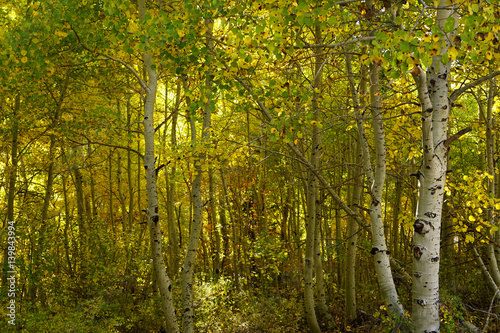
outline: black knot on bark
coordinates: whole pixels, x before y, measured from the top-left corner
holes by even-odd
[[[418,219],[414,222],[414,228],[415,232],[419,234],[423,234],[424,223],[420,222],[422,221]]]
[[[415,246],[413,250],[413,254],[416,259],[419,260],[421,257],[423,253],[424,248],[419,246]]]
[[[415,302],[419,305],[423,307],[425,306],[427,302],[426,301],[425,299],[416,299]]]

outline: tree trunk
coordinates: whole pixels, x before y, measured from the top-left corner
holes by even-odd
[[[14,102],[13,111],[11,119],[12,125],[12,133],[11,156],[11,164],[8,170],[8,185],[9,183],[7,198],[7,219],[4,223],[3,227],[7,235],[8,232],[8,222],[13,221],[15,224],[14,215],[14,204],[16,188],[18,161],[18,136],[19,132],[18,125],[18,113],[20,106],[20,96],[16,95]],[[2,286],[4,291],[8,290],[7,286],[8,282],[7,279],[8,275],[8,271],[14,271],[13,269],[9,269],[8,257],[8,246],[4,246],[3,263]]]
[[[211,167],[209,170],[209,193],[210,215],[210,221],[212,225],[213,235],[214,241],[212,254],[213,260],[213,267],[214,277],[216,281],[218,280],[221,272],[221,267],[220,250],[221,244],[219,230],[217,225],[216,210],[216,205],[214,189],[213,169]]]
[[[393,251],[393,258],[399,259],[399,243],[400,239],[399,235],[400,225],[399,214],[401,205],[402,185],[402,181],[397,175],[395,186],[395,195],[393,207],[393,211],[392,222],[393,222],[392,239],[391,239]]]
[[[358,134],[363,153],[363,161],[367,184],[370,190],[371,199],[369,215],[370,215],[372,234],[372,248],[371,253],[374,257],[374,262],[378,281],[382,296],[386,304],[388,315],[396,317],[403,317],[404,313],[403,307],[399,300],[392,274],[389,257],[389,252],[386,243],[382,213],[382,196],[386,175],[386,154],[385,139],[382,116],[382,106],[379,87],[379,65],[373,63],[370,70],[370,94],[375,146],[375,171],[373,171],[370,154],[363,121],[361,113],[357,115]]]
[[[179,245],[176,228],[175,208],[176,192],[176,160],[174,159],[171,164],[171,168],[169,173],[165,172],[165,176],[167,193],[167,206],[168,228],[168,244],[170,255],[170,267],[173,275],[177,274],[179,262]],[[172,114],[171,132],[170,137],[171,148],[174,149],[177,147],[177,125],[178,113],[181,97],[181,83],[177,82],[175,105]],[[165,119],[167,118],[167,114],[165,114]]]
[[[306,199],[307,206],[306,221],[306,238],[304,264],[304,299],[305,313],[309,328],[313,332],[320,332],[321,330],[318,323],[315,310],[314,289],[313,276],[315,265],[315,247],[316,226],[319,226],[316,220],[317,214],[318,188],[319,186],[317,177],[311,170],[307,174]],[[321,148],[321,143],[318,125],[316,125],[319,120],[318,91],[321,87],[322,61],[322,49],[316,49],[315,54],[315,58],[314,77],[312,86],[313,90],[312,104],[311,106],[315,123],[312,130],[310,165],[315,169],[319,169],[319,156]],[[317,25],[315,29],[315,38],[317,44],[321,43],[321,28]],[[323,310],[325,317],[327,313],[326,304],[322,304],[317,308]]]
[[[412,323],[416,333],[427,332],[439,332],[440,325],[439,314],[439,275],[441,222],[443,202],[443,195],[446,177],[447,163],[447,155],[451,141],[447,141],[447,129],[450,107],[448,95],[448,81],[450,73],[451,61],[446,64],[441,63],[441,54],[433,57],[432,65],[428,68],[426,73],[417,66],[414,71],[414,75],[417,85],[419,98],[421,106],[423,159],[419,174],[419,187],[418,208],[414,224],[413,243],[413,277],[412,292],[413,300]],[[436,25],[444,32],[443,26],[446,20],[453,13],[446,0],[441,0],[437,10]],[[440,39],[444,41],[440,52],[446,52],[453,35],[449,33]]]
[[[127,169],[128,191],[129,200],[128,209],[128,230],[132,231],[133,227],[133,207],[134,201],[133,194],[132,171],[132,152],[129,150],[127,150]],[[127,128],[130,128],[131,120],[131,109],[130,100],[127,100]],[[132,149],[132,141],[130,137],[127,142],[127,147]]]
[[[194,120],[190,116],[193,153],[196,157],[195,166],[195,177],[192,186],[192,198],[193,216],[191,225],[191,229],[186,256],[184,261],[182,270],[183,318],[183,332],[190,333],[194,332],[193,309],[193,279],[196,256],[203,225],[203,206],[201,189],[202,181],[203,167],[206,162],[206,156],[204,144],[208,142],[210,136],[211,116],[213,102],[212,99],[212,81],[211,56],[207,54],[206,64],[209,68],[206,77],[206,101],[204,109],[201,139],[201,143],[197,143],[196,136],[196,132],[194,124]],[[212,33],[213,22],[207,20],[206,45],[209,50],[213,48]]]
[[[171,333],[175,333],[179,331],[173,303],[172,290],[171,282],[166,270],[163,257],[161,233],[157,191],[157,173],[155,167],[155,136],[154,115],[156,99],[158,75],[152,67],[152,55],[148,52],[144,52],[143,58],[148,80],[145,90],[146,93],[144,105],[144,119],[143,119],[145,150],[143,159],[145,172],[147,196],[148,202],[146,212],[148,225],[150,232],[150,241],[155,275],[161,298],[163,310],[166,320],[167,328],[167,332]],[[145,0],[138,0],[139,14],[139,19],[144,20],[145,16]]]

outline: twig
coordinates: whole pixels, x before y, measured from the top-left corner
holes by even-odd
[[[496,297],[500,290],[500,289],[497,289],[490,303],[490,304],[487,317],[486,320],[485,325],[482,331],[483,333],[486,332],[487,326],[488,328],[490,318],[493,305]]]

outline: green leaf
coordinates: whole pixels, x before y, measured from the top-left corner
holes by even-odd
[[[400,46],[400,50],[404,52],[409,50],[410,48],[409,43],[405,41],[401,43]]]
[[[474,12],[478,12],[479,10],[479,5],[477,4],[472,4],[471,7],[473,11]]]
[[[447,34],[448,33],[452,32],[455,28],[455,20],[452,16],[448,17],[444,25],[444,30]]]
[[[380,40],[382,44],[385,44],[388,40],[390,37],[389,35],[383,32],[378,32],[376,36],[378,40]]]
[[[449,58],[448,53],[445,53],[441,58],[441,62],[445,65],[449,62]]]

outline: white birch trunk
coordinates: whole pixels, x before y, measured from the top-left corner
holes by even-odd
[[[375,171],[373,171],[368,144],[361,115],[357,115],[358,134],[363,153],[363,164],[367,183],[370,188],[371,201],[369,214],[371,223],[372,235],[372,248],[371,253],[374,257],[374,261],[377,278],[381,292],[384,301],[389,315],[396,317],[404,317],[404,310],[398,296],[392,275],[389,253],[386,242],[382,214],[382,196],[386,175],[386,150],[382,116],[382,107],[380,98],[379,81],[379,73],[380,67],[376,64],[372,64],[370,72],[370,92],[374,134],[375,148]]]
[[[451,61],[446,65],[440,62],[441,54],[434,57],[431,67],[427,68],[427,74],[417,66],[415,76],[417,84],[418,94],[421,105],[423,159],[419,174],[419,193],[416,219],[414,223],[413,246],[412,324],[416,333],[425,332],[439,332],[440,328],[439,311],[439,276],[441,225],[444,187],[446,178],[447,158],[450,142],[447,141],[447,130],[450,107],[448,95],[448,83]],[[436,23],[444,33],[443,25],[452,12],[447,5],[447,0],[442,0],[437,10]],[[453,36],[448,33],[443,38],[442,53],[446,52],[448,45],[446,41],[451,41]]]
[[[148,204],[146,211],[148,225],[150,233],[150,240],[155,276],[158,288],[159,288],[163,311],[166,319],[167,328],[167,332],[171,333],[175,333],[179,331],[173,303],[172,290],[171,281],[167,273],[163,257],[162,244],[162,235],[159,220],[159,214],[157,190],[157,173],[155,169],[155,136],[154,115],[156,99],[158,74],[152,68],[152,58],[149,52],[143,53],[143,59],[148,81],[145,90],[146,93],[144,107],[143,131],[145,144],[145,151],[143,159],[145,172]],[[139,0],[138,3],[140,20],[144,19],[145,13],[145,0]]]

